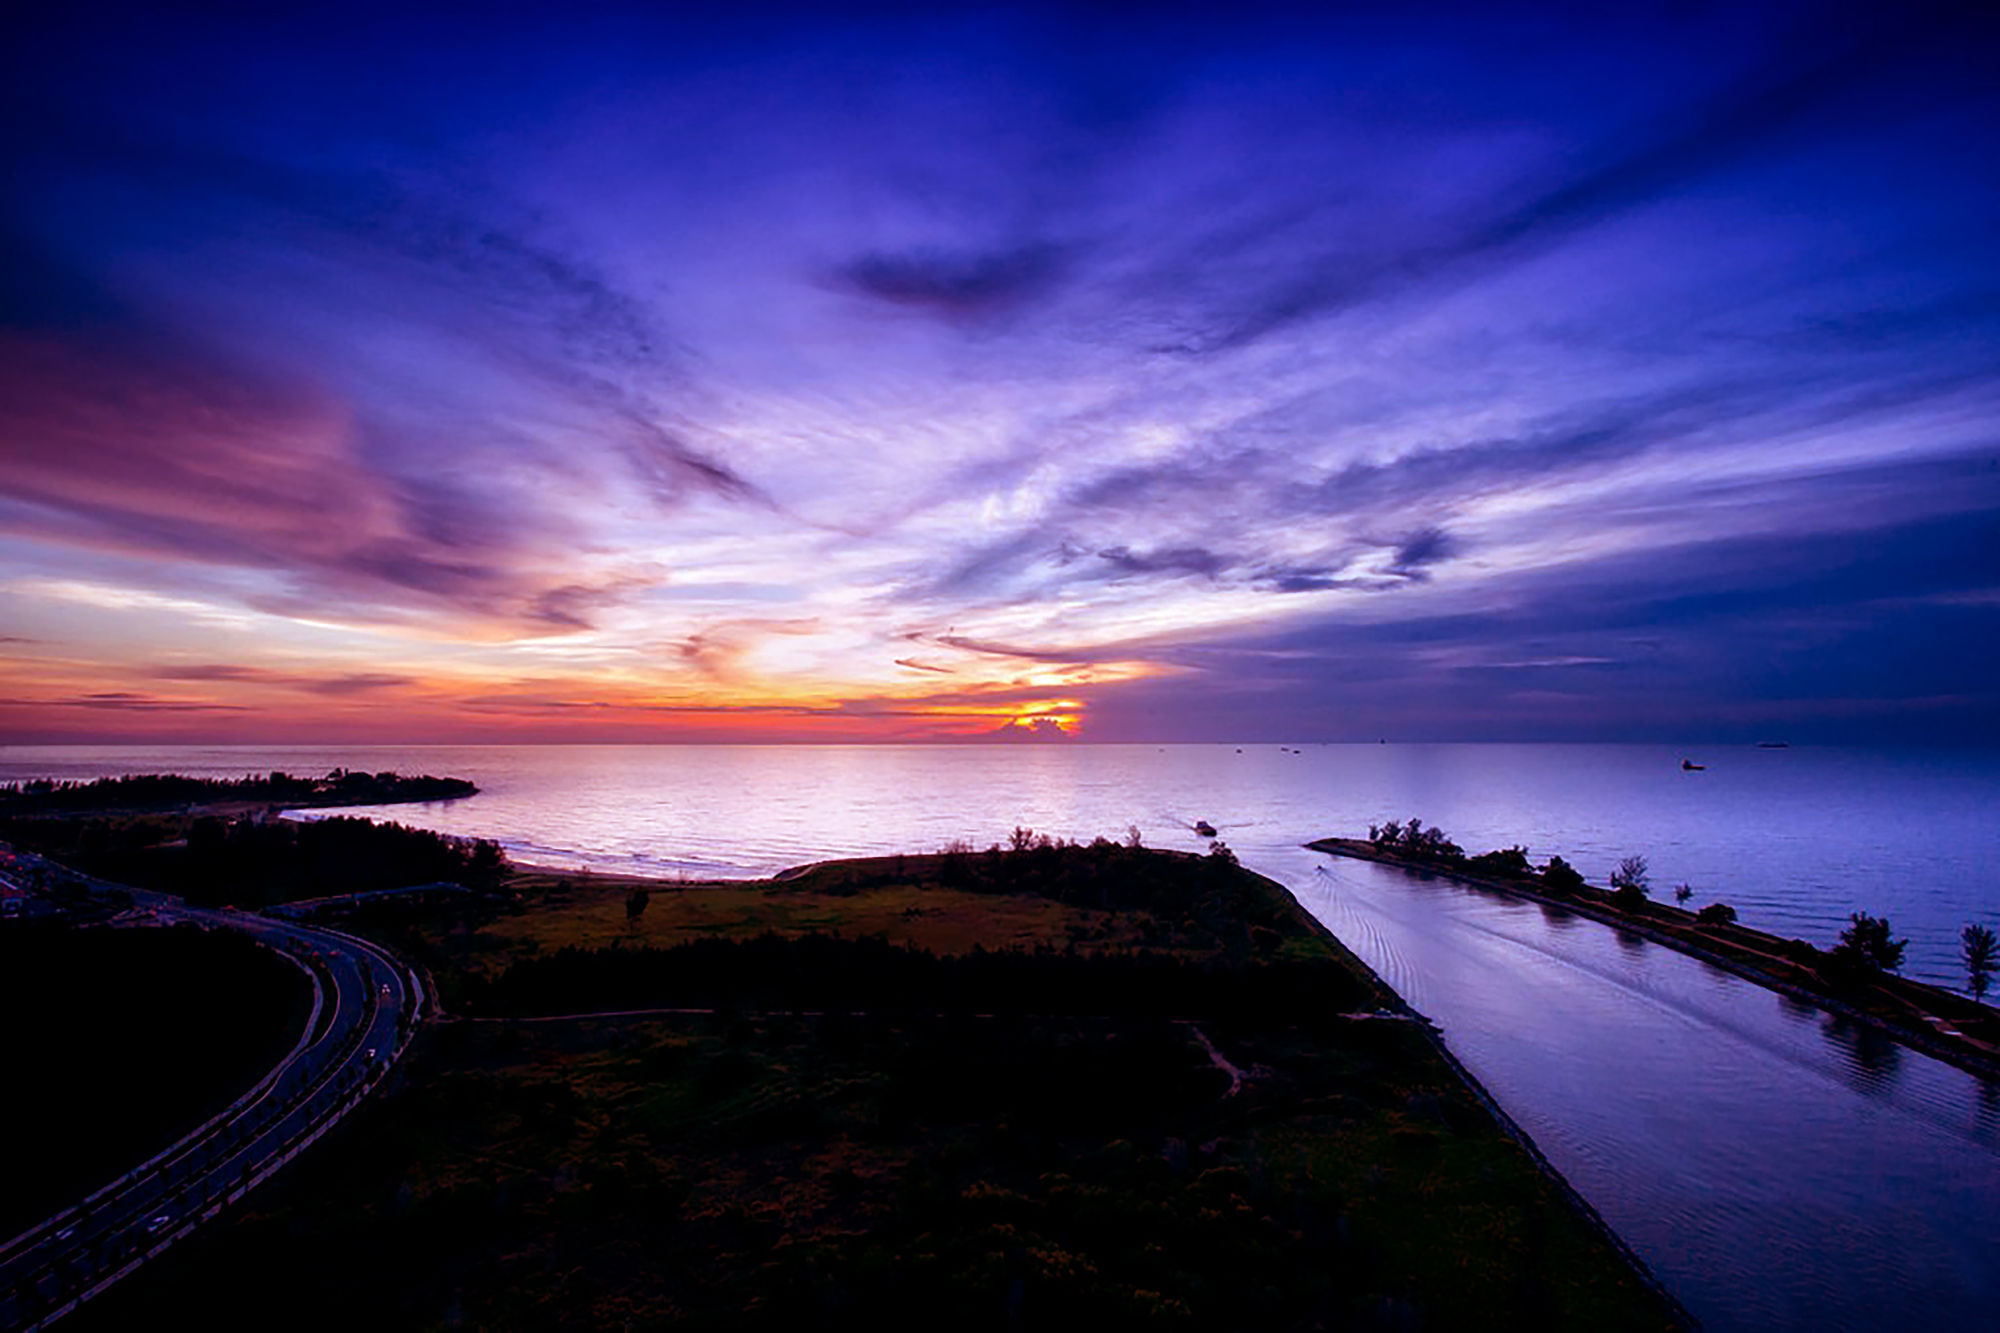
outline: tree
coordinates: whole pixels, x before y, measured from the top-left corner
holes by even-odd
[[[1689,901],[1693,894],[1692,886],[1684,882],[1675,887],[1674,894],[1676,903],[1682,905]]]
[[[635,888],[627,896],[625,906],[627,922],[636,922],[646,909],[650,901],[650,891],[644,888]]]
[[[1893,939],[1891,925],[1887,917],[1877,918],[1861,911],[1850,914],[1850,925],[1842,931],[1839,941],[1829,955],[1838,970],[1856,979],[1867,979],[1884,972],[1894,972],[1900,968],[1908,940]]]
[[[1704,925],[1723,925],[1734,924],[1738,918],[1734,908],[1727,904],[1718,902],[1706,905],[1696,913],[1697,923]]]
[[[1977,923],[1966,925],[1961,933],[1961,955],[1968,974],[1968,988],[1974,998],[1983,1001],[2000,956],[2000,945],[1993,930]]]
[[[1610,877],[1616,905],[1623,910],[1632,911],[1642,907],[1648,896],[1649,874],[1646,859],[1640,856],[1624,857]]]
[[[1618,867],[1611,873],[1609,881],[1614,889],[1636,889],[1641,896],[1645,896],[1650,884],[1648,863],[1643,856],[1627,856],[1621,860]]]

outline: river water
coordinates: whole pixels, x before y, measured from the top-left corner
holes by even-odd
[[[1683,956],[1554,910],[1300,848],[1302,841],[1416,813],[1474,851],[1521,841],[1539,859],[1558,851],[1598,881],[1626,853],[1649,857],[1658,893],[1679,881],[1737,906],[1746,923],[1828,944],[1852,909],[1886,914],[1911,941],[1906,974],[1954,984],[1957,928],[1970,919],[2000,925],[2000,754],[1731,748],[1690,754],[1707,769],[1684,773],[1680,753],[1642,746],[1018,746],[962,747],[0,748],[0,779],[134,772],[322,772],[336,765],[469,776],[485,789],[469,801],[367,812],[453,833],[497,837],[522,859],[664,876],[749,876],[824,857],[997,841],[1017,824],[1071,837],[1118,836],[1135,824],[1149,845],[1200,847],[1188,824],[1208,818],[1248,865],[1281,881],[1441,1028],[1462,1060],[1709,1328],[1992,1327],[2000,1303],[2000,1089]]]

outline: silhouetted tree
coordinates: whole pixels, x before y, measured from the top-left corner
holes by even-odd
[[[644,888],[635,888],[628,894],[625,904],[626,920],[634,923],[643,914],[650,902],[650,891]]]
[[[1642,906],[1648,897],[1649,873],[1645,858],[1640,856],[1624,857],[1610,877],[1616,905],[1623,910],[1635,910]]]
[[[1644,856],[1627,856],[1621,860],[1617,868],[1611,873],[1609,881],[1614,889],[1636,888],[1643,895],[1648,890],[1650,881],[1648,864]]]
[[[1737,919],[1736,909],[1725,903],[1713,903],[1705,906],[1696,913],[1697,923],[1704,925],[1721,925],[1734,924]]]
[[[1900,968],[1908,941],[1892,938],[1890,921],[1885,917],[1877,918],[1861,911],[1850,915],[1850,925],[1842,931],[1839,941],[1828,956],[1837,973],[1844,980],[1866,980],[1885,972],[1893,972]]]
[[[1692,886],[1684,882],[1675,887],[1674,892],[1675,900],[1677,904],[1683,905],[1691,899],[1693,892]]]
[[[1961,933],[1961,956],[1967,971],[1969,992],[1977,999],[1983,1001],[2000,956],[2000,946],[1992,929],[1976,923],[1966,925]]]

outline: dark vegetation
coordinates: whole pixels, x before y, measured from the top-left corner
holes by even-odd
[[[965,1014],[916,1016],[692,1016],[631,1022],[449,1025],[428,1035],[407,1092],[363,1114],[229,1230],[205,1236],[85,1310],[76,1327],[202,1326],[769,1329],[1476,1328],[1666,1328],[1672,1320],[1495,1127],[1414,1023],[1354,1020],[1336,1037],[1300,1038],[1277,1014],[1250,1028],[1214,1027],[1210,1038],[1253,1077],[1236,1096],[1191,1027],[1155,1020],[980,1018]]]
[[[1883,974],[1900,970],[1908,940],[1894,939],[1889,919],[1857,912],[1850,915],[1850,923],[1842,932],[1838,942],[1827,954],[1821,970],[1835,985],[1843,989],[1855,989],[1865,986]]]
[[[1250,878],[1239,873],[1237,858],[1225,843],[1213,842],[1205,856],[1145,848],[1133,842],[1116,843],[1101,837],[1087,844],[1061,841],[1017,827],[1006,850],[996,844],[978,852],[961,843],[945,848],[935,872],[939,884],[978,893],[1005,894],[1032,893],[1064,904],[1104,911],[1143,910],[1156,917],[1192,919],[1219,937],[1247,943],[1254,927],[1272,928],[1297,911],[1288,896],[1245,891]],[[846,882],[858,890],[882,879],[876,862],[861,862]]]
[[[508,865],[497,844],[449,838],[429,831],[351,817],[299,821],[210,814],[89,817],[0,817],[0,837],[106,880],[185,896],[193,904],[255,907],[285,901],[434,882],[489,886],[505,876]]]
[[[1594,893],[1584,876],[1558,854],[1537,870],[1524,847],[1518,845],[1469,856],[1436,826],[1426,827],[1421,819],[1412,818],[1406,825],[1395,821],[1370,826],[1368,844],[1383,859],[1531,885],[1538,891],[1562,898]],[[1645,857],[1636,855],[1623,858],[1610,874],[1608,902],[1624,913],[1644,914],[1650,903],[1651,874]],[[1735,910],[1718,902],[1694,917],[1703,924],[1734,923]],[[1685,905],[1694,891],[1683,884],[1675,889],[1675,903]]]
[[[537,891],[537,876],[521,876],[515,894],[475,901],[420,919],[372,923],[385,942],[429,969],[449,1009],[514,1015],[650,1007],[931,1010],[953,1006],[980,1012],[1194,1015],[1317,995],[1313,1010],[1376,1003],[1372,989],[1356,987],[1351,960],[1279,886],[1242,870],[1225,849],[1200,856],[1114,844],[1045,842],[1022,830],[1022,850],[952,848],[940,854],[870,858],[808,867],[762,886],[579,886],[566,879]],[[593,893],[601,906],[594,931],[587,905]]]
[[[2000,957],[2000,946],[1996,945],[1996,933],[1986,926],[1971,922],[1961,932],[1961,957],[1968,975],[1968,990],[1975,998],[1983,1001]]]
[[[306,807],[385,804],[453,799],[476,794],[477,786],[464,779],[400,775],[391,771],[374,774],[335,769],[322,778],[304,777],[278,772],[235,779],[204,778],[173,774],[130,775],[83,782],[42,779],[0,785],[0,815],[29,815],[153,811],[230,803]]]
[[[469,1014],[534,1015],[660,1007],[848,1011],[1100,1015],[1248,1020],[1260,1014],[1286,1012],[1308,1022],[1375,1001],[1339,959],[1188,958],[1149,951],[1085,953],[1054,948],[985,950],[942,956],[875,938],[848,939],[814,934],[793,938],[769,934],[751,940],[699,939],[665,949],[563,949],[549,955],[519,960],[492,979],[476,974],[463,978],[445,998]]]
[[[71,929],[60,924],[0,925],[0,1015],[5,1015],[5,1095],[0,1097],[0,1141],[6,1155],[5,1186],[0,1189],[0,1236],[7,1236],[97,1188],[208,1118],[256,1081],[291,1047],[304,1021],[308,992],[304,977],[289,963],[239,935],[184,927],[145,930]]]
[[[498,961],[442,948],[486,915],[534,917],[536,897],[448,903],[376,927],[431,944],[449,1005],[497,1013],[682,1004],[715,1012],[529,1023],[453,1020],[424,1035],[393,1101],[369,1107],[239,1216],[84,1310],[78,1328],[146,1326],[796,1329],[1237,1327],[1671,1327],[1672,1316],[1502,1131],[1399,1001],[1278,887],[1229,858],[1050,843],[1023,831],[1017,849],[825,864],[763,886],[549,888],[559,922],[536,940],[609,925],[613,943],[518,950]],[[949,950],[834,935],[805,921],[879,920],[886,909],[917,924],[947,916]],[[689,926],[734,921],[732,897],[788,931],[691,936]],[[1042,932],[1038,948],[1004,946],[1022,922]],[[669,948],[636,943],[652,929],[680,931]]]

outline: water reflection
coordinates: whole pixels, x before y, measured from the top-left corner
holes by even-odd
[[[1917,1308],[1929,1319],[1987,1327],[2000,1274],[2000,1090],[1897,1044],[1878,1029],[1765,990],[1706,963],[1573,914],[1475,892],[1449,892],[1383,866],[1335,861],[1324,876],[1274,853],[1251,864],[1314,889],[1309,906],[1441,1026],[1454,1051],[1707,1328],[1899,1328]]]
[[[1564,930],[1572,928],[1580,919],[1576,913],[1553,903],[1542,901],[1537,903],[1543,918],[1553,929]]]
[[[1854,1020],[1842,1014],[1825,1011],[1820,1030],[1842,1058],[1842,1066],[1851,1076],[1849,1080],[1858,1090],[1871,1096],[1883,1096],[1893,1091],[1906,1048],[1874,1025]]]
[[[1786,1016],[1802,1022],[1814,1021],[1821,1012],[1818,1006],[1804,999],[1786,992],[1778,992],[1777,998],[1780,1011]]]

